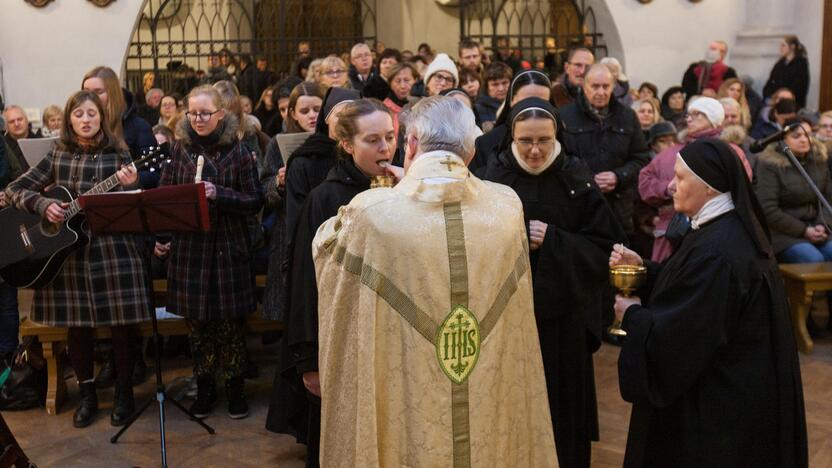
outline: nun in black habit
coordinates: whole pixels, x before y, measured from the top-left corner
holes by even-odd
[[[512,106],[516,103],[528,97],[537,97],[549,101],[551,97],[551,82],[546,74],[538,70],[525,70],[515,75],[510,85],[508,93],[499,113],[494,127],[488,132],[476,139],[475,146],[475,155],[469,164],[469,170],[479,177],[483,175],[490,160],[494,159],[498,156],[509,133],[508,122]]]
[[[618,361],[620,390],[624,399],[633,403],[624,467],[806,467],[808,455],[801,377],[786,295],[772,250],[766,221],[740,161],[727,143],[714,139],[701,139],[685,147],[677,157],[674,180],[670,184],[675,210],[690,217],[692,230],[682,239],[680,246],[663,265],[648,264],[648,286],[639,294],[648,299],[642,306],[640,298],[617,296],[615,310],[627,335]],[[642,259],[634,252],[617,244],[610,255],[610,264],[642,264]]]
[[[344,88],[332,87],[327,92],[324,99],[322,111],[318,118],[315,131],[288,159],[286,173],[286,222],[287,244],[291,243],[292,238],[300,211],[305,199],[312,190],[326,179],[327,175],[336,162],[336,143],[330,132],[330,122],[334,122],[333,118],[337,118],[337,111],[347,102],[351,102],[360,98],[358,91]]]
[[[522,201],[530,244],[530,257],[534,294],[534,305],[560,467],[586,468],[590,466],[591,440],[598,440],[598,424],[592,354],[600,345],[601,297],[599,293],[607,284],[607,255],[614,244],[625,239],[623,231],[593,180],[593,174],[582,160],[565,153],[555,136],[559,125],[555,108],[543,99],[532,97],[516,102],[505,122],[509,132],[498,156],[489,162],[483,179],[511,186]]]
[[[358,155],[357,149],[345,150],[345,143],[354,142],[360,132],[377,132],[385,130],[371,126],[366,128],[363,118],[376,113],[387,114],[390,137],[394,138],[393,133],[392,114],[382,103],[374,99],[361,99],[345,105],[339,116],[339,123],[330,122],[337,126],[333,134],[342,142],[338,159],[324,180],[308,194],[301,209],[289,252],[289,268],[287,281],[288,299],[285,336],[282,345],[282,352],[267,420],[267,430],[296,435],[297,441],[307,445],[307,467],[318,467],[320,440],[320,418],[321,404],[318,380],[318,293],[312,251],[312,242],[318,228],[327,220],[337,214],[340,207],[348,204],[354,196],[370,187],[370,176],[361,169],[350,151]],[[391,158],[396,145],[391,145],[385,154]]]

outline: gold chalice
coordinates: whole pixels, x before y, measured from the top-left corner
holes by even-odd
[[[628,297],[637,289],[643,285],[646,280],[647,269],[643,266],[631,265],[618,265],[610,268],[610,282],[623,296]],[[615,336],[625,336],[628,334],[621,327],[621,321],[615,320],[613,324],[608,328],[608,333]]]
[[[370,189],[379,188],[391,188],[395,185],[396,179],[394,176],[388,175],[383,175],[379,176],[372,176],[370,180]]]

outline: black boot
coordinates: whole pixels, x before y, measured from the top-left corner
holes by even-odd
[[[146,381],[147,377],[147,366],[142,355],[140,354],[136,356],[136,362],[135,360],[132,376],[132,384],[135,386],[140,385]]]
[[[226,393],[228,408],[228,413],[231,418],[236,419],[241,419],[248,416],[248,406],[245,395],[244,388],[244,381],[243,377],[237,377],[226,380]]]
[[[95,378],[95,386],[100,389],[108,388],[114,386],[115,382],[115,360],[113,351],[110,349],[104,353],[102,365],[97,376]]]
[[[130,417],[135,411],[135,404],[134,400],[132,382],[125,384],[120,382],[117,386],[115,391],[113,408],[111,414],[110,420],[112,426],[121,426],[125,424]]]
[[[201,377],[197,377],[197,398],[190,408],[190,412],[196,417],[200,419],[204,418],[211,414],[212,411],[217,399],[215,382],[213,376],[203,376]]]
[[[81,398],[78,408],[74,414],[73,419],[73,425],[77,428],[81,428],[89,426],[93,421],[98,410],[98,403],[96,391],[96,387],[94,382],[86,382],[84,383],[79,383],[79,387]]]

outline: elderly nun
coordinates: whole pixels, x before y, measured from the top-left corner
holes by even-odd
[[[624,466],[725,467],[807,467],[807,441],[801,378],[785,291],[772,250],[765,217],[740,160],[728,144],[717,139],[700,139],[682,148],[675,162],[675,176],[670,185],[675,210],[691,218],[691,230],[663,266],[648,264],[648,285],[639,294],[647,299],[643,305],[639,297],[616,296],[615,312],[628,336],[618,360],[621,396],[633,404]],[[610,256],[610,266],[643,263],[636,253],[617,244]]]

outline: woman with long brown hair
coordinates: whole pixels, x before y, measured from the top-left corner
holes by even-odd
[[[285,296],[285,290],[282,279],[282,265],[285,252],[286,218],[286,192],[285,179],[286,171],[283,158],[277,143],[277,138],[273,136],[268,145],[262,167],[260,180],[265,192],[264,225],[269,223],[272,227],[269,233],[269,255],[266,285],[263,300],[264,317],[281,319]],[[319,87],[313,83],[305,82],[297,85],[291,93],[287,115],[287,133],[314,131],[323,98]]]
[[[71,362],[76,374],[81,394],[81,400],[73,418],[74,427],[85,427],[92,423],[98,408],[93,369],[94,327],[111,326],[117,381],[114,406],[111,415],[111,425],[123,425],[134,410],[132,383],[134,325],[150,319],[150,295],[143,256],[135,235],[93,235],[88,244],[70,255],[53,281],[47,286],[36,289],[31,316],[34,321],[55,327],[68,327],[68,342]],[[45,159],[7,187],[6,194],[16,208],[41,215],[52,224],[63,223],[69,205],[59,200],[48,198],[41,193],[44,188],[53,184],[65,187],[73,193],[83,194],[108,177],[117,174],[120,185],[115,191],[134,188],[138,182],[136,170],[130,166],[131,158],[121,139],[112,133],[105,120],[106,109],[96,93],[89,91],[77,91],[66,103],[60,143]]]

